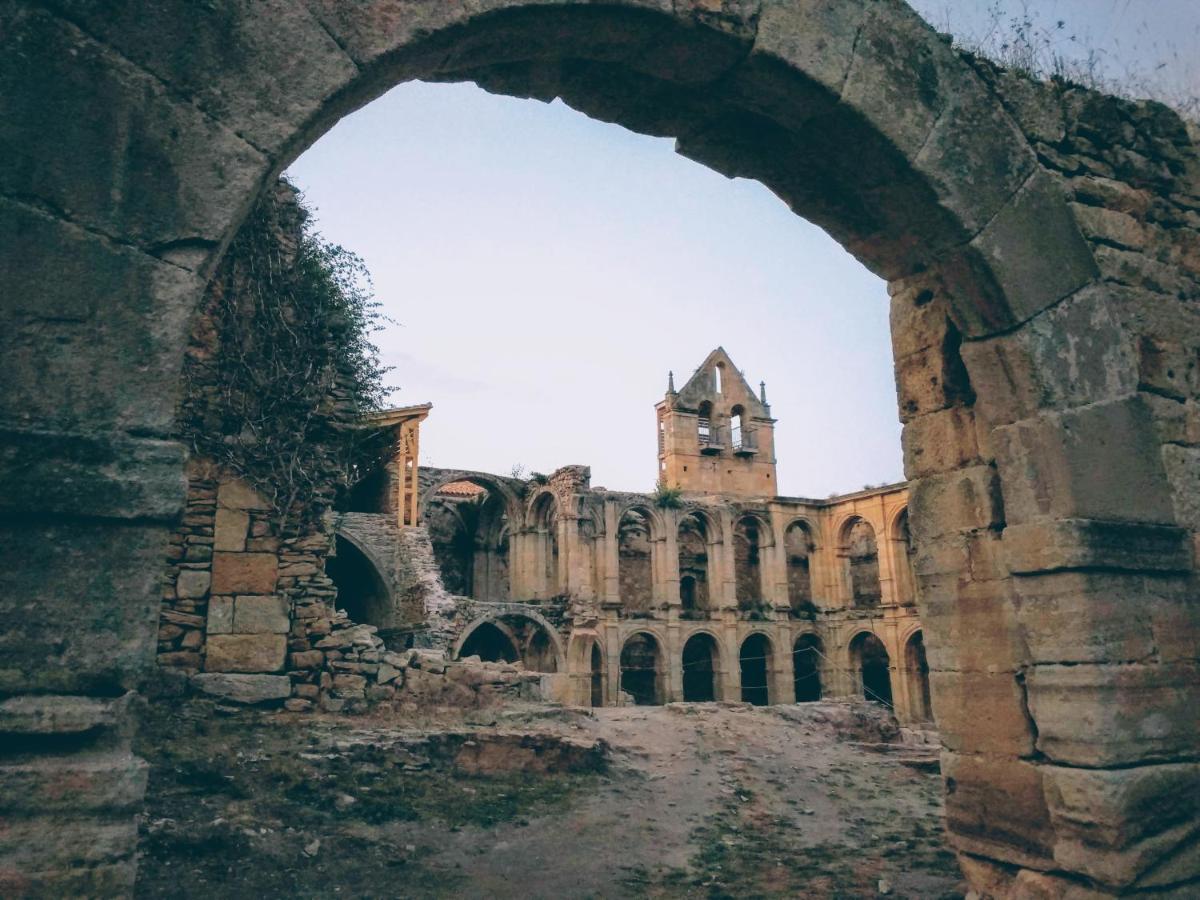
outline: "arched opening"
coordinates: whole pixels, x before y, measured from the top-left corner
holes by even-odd
[[[860,693],[867,700],[881,703],[889,707],[893,705],[893,699],[890,672],[890,657],[882,641],[875,635],[869,632],[861,632],[851,641],[850,650],[852,669],[858,681]]]
[[[651,610],[653,598],[653,549],[650,519],[644,511],[636,509],[626,510],[619,521],[618,534],[618,569],[620,594],[623,613],[635,617],[647,615]]]
[[[702,452],[707,451],[711,452],[719,447],[720,443],[713,417],[713,407],[711,401],[705,400],[699,403],[697,410],[697,432],[699,448]]]
[[[766,604],[763,595],[761,554],[764,541],[764,525],[756,516],[744,516],[738,520],[734,530],[734,557],[736,594],[739,611],[755,617],[764,613]]]
[[[335,540],[335,554],[326,559],[325,572],[337,588],[336,607],[345,611],[351,620],[357,623],[374,625],[380,628],[389,628],[395,626],[391,594],[381,574],[373,563],[361,550],[345,537],[338,535]]]
[[[796,702],[812,702],[822,699],[821,664],[823,653],[821,640],[815,634],[804,634],[796,640],[793,650],[793,665]]]
[[[905,649],[905,667],[908,680],[908,692],[910,700],[910,715],[914,721],[929,722],[933,720],[929,678],[929,668],[926,656],[922,631],[918,630],[907,641]]]
[[[798,521],[792,523],[785,532],[784,546],[786,558],[788,593],[790,610],[793,616],[803,616],[815,612],[812,594],[810,561],[815,545],[809,528],[806,523]]]
[[[709,530],[706,518],[696,513],[691,513],[681,518],[678,530],[677,551],[679,568],[680,602],[684,615],[689,618],[702,618],[710,608],[709,579]]]
[[[546,491],[539,496],[532,510],[532,534],[534,539],[535,573],[538,583],[534,588],[539,598],[548,598],[557,596],[561,592],[559,572],[558,504],[553,495]]]
[[[620,679],[621,691],[630,697],[634,705],[660,705],[663,700],[662,682],[663,678],[661,651],[657,640],[648,633],[640,632],[628,638],[622,649],[620,659]]]
[[[519,652],[512,637],[492,622],[480,623],[468,636],[458,654],[460,658],[475,656],[486,662],[516,662],[519,658]]]
[[[754,705],[766,705],[771,703],[773,691],[771,683],[773,672],[773,649],[770,641],[764,634],[756,633],[746,638],[741,645],[739,656],[741,683],[741,699]]]
[[[735,405],[730,412],[730,441],[731,447],[735,452],[743,449],[743,424],[744,408],[739,405]]]
[[[844,577],[849,591],[851,605],[856,608],[874,608],[880,605],[882,595],[880,577],[878,548],[874,528],[862,518],[855,517],[844,527],[841,554],[845,562]]]
[[[593,642],[590,653],[589,672],[590,703],[592,707],[600,707],[604,705],[604,667],[603,654],[598,643]]]
[[[893,530],[893,555],[896,567],[896,591],[898,603],[913,604],[916,598],[913,564],[914,549],[910,530],[908,509],[906,507],[895,519]]]
[[[177,373],[182,326],[200,291],[182,277],[144,279],[147,249],[184,271],[209,271],[256,186],[340,115],[398,81],[414,77],[475,80],[511,94],[566,97],[579,108],[650,133],[681,135],[680,151],[729,173],[761,179],[799,213],[819,223],[926,310],[946,304],[921,282],[947,284],[953,321],[970,337],[1011,345],[1018,376],[1036,370],[1021,350],[1034,328],[1041,346],[1064,347],[1093,334],[1075,322],[1130,308],[1113,340],[1132,348],[1141,336],[1141,297],[1108,289],[1124,260],[1089,250],[1063,194],[1077,189],[1041,168],[1015,116],[1006,114],[994,88],[900,4],[838,3],[797,12],[785,4],[765,6],[756,41],[757,6],[724,5],[720,15],[700,15],[686,3],[663,15],[629,4],[496,4],[413,3],[392,18],[368,4],[340,4],[320,20],[295,16],[271,30],[255,11],[238,18],[197,15],[172,32],[133,18],[109,22],[102,12],[78,12],[84,33],[126,51],[62,61],[58,41],[28,42],[29,54],[8,54],[17,75],[44,66],[75,87],[21,134],[18,171],[37,175],[33,202],[46,236],[29,242],[31,262],[4,275],[27,293],[17,317],[92,284],[101,266],[78,266],[57,279],[40,278],[79,243],[76,226],[131,252],[103,257],[115,282],[144,287],[110,293],[121,327],[99,329],[90,305],[35,321],[45,340],[12,361],[9,416],[32,456],[63,443],[54,431],[89,430],[112,444],[118,462],[139,460],[154,476],[180,467],[140,457],[149,436],[163,434],[173,390],[146,391]],[[1111,384],[1137,385],[1138,370],[1099,343],[1083,343],[1069,376],[1045,367],[1030,379],[1034,391],[1067,409],[1127,416],[1130,441],[1062,441],[1067,425],[1044,418],[1042,439],[1028,444],[1028,464],[1002,462],[978,478],[973,527],[1024,525],[1015,503],[1002,510],[999,499],[1027,496],[1049,469],[1068,475],[1042,523],[1140,506],[1129,521],[1188,527],[1169,510],[1194,498],[1193,488],[1172,485],[1161,472],[1091,484],[1131,460],[1154,456],[1155,424],[1137,396],[1114,401]],[[37,589],[48,600],[70,593],[58,573],[106,563],[119,551],[93,532],[129,515],[162,531],[175,502],[150,489],[136,500],[87,498],[94,507],[68,509],[39,489],[60,471],[49,464],[13,504],[10,517],[24,527],[35,512],[59,528],[57,554]],[[156,166],[124,166],[123,202],[60,203],[63,197],[110,197],[112,192],[83,184],[73,163],[80,141],[60,139],[58,130],[108,94],[121,121],[127,106],[145,114],[129,117],[131,146],[154,150]],[[24,675],[11,690],[90,690],[143,664],[139,645],[125,657],[57,652],[52,672]],[[170,88],[129,99],[108,89],[132,55]],[[293,78],[272,66],[302,39],[305,47],[343,48],[307,68],[312,78]],[[60,604],[30,602],[23,635],[62,634]],[[198,81],[171,70],[190,45],[223,48]],[[988,410],[991,434],[1030,411],[990,386],[998,411]],[[1008,812],[1028,808],[1025,795],[1005,801],[997,782],[962,768],[973,784],[956,802],[992,788]],[[120,624],[122,646],[154,642],[151,624]],[[1133,688],[1115,687],[1086,669],[1105,702],[1126,703]],[[1073,134],[1081,117],[1046,94],[1049,111]],[[944,359],[937,335],[929,346],[908,345],[940,373]],[[1190,166],[1180,176],[1162,170],[1163,186],[1195,194]],[[1064,591],[1081,609],[1107,588],[1079,585]],[[931,408],[901,388],[901,407],[913,421]],[[17,41],[45,26],[39,16],[11,22]],[[1082,615],[1063,626],[1084,639],[1096,623]],[[155,586],[152,567],[130,564],[129,578]],[[1021,649],[1000,649],[1005,664],[1034,663]],[[179,126],[179,140],[164,141],[153,130],[166,121]],[[1185,135],[1167,113],[1138,123],[1155,138],[1154,118]],[[1080,379],[1078,371],[1111,366],[1114,378]],[[32,81],[21,107],[39,105],[42,82]],[[1030,824],[1043,837],[1060,837],[1058,821]],[[949,506],[926,485],[922,510]],[[1092,746],[1116,747],[1118,737],[1095,732]],[[203,93],[218,83],[227,102],[208,103]],[[988,596],[1003,600],[1009,585],[998,579]],[[960,736],[972,740],[985,729],[967,722]],[[87,461],[80,473],[101,478],[100,463]],[[937,397],[959,411],[971,404],[959,397]],[[18,531],[10,536],[18,550],[35,546]],[[203,132],[186,116],[202,105]],[[1029,849],[1023,834],[996,840]],[[948,610],[957,596],[950,586],[939,599]],[[1038,726],[1065,724],[1048,710]],[[128,604],[130,592],[118,585],[110,590]],[[950,677],[962,691],[970,672]],[[163,191],[163,179],[188,188]],[[31,213],[12,210],[19,226]],[[136,50],[156,45],[150,59]]]
[[[484,661],[521,662],[525,669],[533,672],[554,673],[559,670],[559,653],[553,637],[542,623],[527,616],[515,613],[503,615],[476,625],[462,642],[457,654],[459,658],[478,654]]]
[[[480,479],[465,479],[441,485],[424,503],[423,521],[428,531],[443,584],[449,593],[487,602],[502,602],[510,599],[508,508],[504,497],[496,487]]]
[[[708,702],[717,699],[720,664],[719,648],[715,639],[707,633],[697,633],[687,640],[682,651],[682,670],[683,698],[685,702]]]

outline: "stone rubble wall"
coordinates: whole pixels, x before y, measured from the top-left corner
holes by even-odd
[[[424,610],[432,627],[422,635],[426,648],[396,652],[388,649],[375,626],[355,623],[334,606],[336,588],[324,572],[324,561],[332,549],[334,520],[314,532],[280,541],[276,519],[258,493],[206,462],[192,461],[186,514],[170,540],[160,616],[158,665],[185,678],[192,689],[236,703],[281,705],[290,710],[359,713],[382,704],[407,712],[426,707],[477,708],[504,700],[540,698],[540,675],[524,672],[519,665],[483,663],[474,658],[452,662],[445,657],[459,618],[454,599],[442,587],[428,538],[421,528],[394,529],[397,586]],[[390,530],[369,516],[377,538]]]

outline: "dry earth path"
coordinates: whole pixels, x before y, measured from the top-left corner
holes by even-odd
[[[502,711],[472,722],[444,721],[400,728],[393,722],[236,714],[222,717],[205,708],[157,712],[142,747],[153,764],[138,892],[143,897],[738,897],[961,897],[963,889],[952,856],[942,848],[940,786],[937,776],[855,742],[877,738],[878,712],[861,705],[821,704],[762,709],[733,705],[691,704],[589,711],[530,708]]]

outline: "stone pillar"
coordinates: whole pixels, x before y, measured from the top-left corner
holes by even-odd
[[[668,612],[668,619],[665,630],[665,641],[662,650],[664,657],[663,662],[665,669],[665,702],[677,702],[683,700],[683,680],[681,626],[678,607],[673,607]]]
[[[726,609],[719,614],[720,618],[716,624],[719,630],[723,658],[725,662],[722,673],[719,698],[728,701],[739,701],[741,697],[740,662],[736,610]]]
[[[605,604],[618,609],[621,603],[619,575],[619,522],[616,502],[605,500],[604,505],[605,532],[603,537],[604,585],[603,599]]]
[[[715,514],[719,517],[722,542],[719,548],[719,585],[712,586],[718,588],[710,596],[715,600],[713,604],[714,608],[737,610],[734,527],[732,515],[727,507],[723,507]]]
[[[796,700],[795,696],[794,663],[792,655],[791,630],[787,622],[780,622],[774,629],[775,658],[774,662],[775,678],[775,689],[772,695],[772,702],[778,704],[794,704]]]
[[[662,565],[661,569],[662,591],[662,602],[668,606],[677,608],[681,606],[680,592],[678,540],[678,513],[672,509],[662,510],[665,529],[661,546]]]

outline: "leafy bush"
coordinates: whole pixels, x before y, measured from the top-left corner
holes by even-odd
[[[327,509],[338,489],[350,483],[356,465],[384,452],[382,434],[361,428],[362,418],[379,409],[386,394],[378,351],[369,337],[383,322],[364,263],[354,254],[321,238],[295,189],[282,180],[259,200],[236,236],[207,289],[204,308],[193,332],[184,369],[185,391],[180,407],[179,432],[196,453],[212,459],[253,485],[284,519],[308,520]]]
[[[677,509],[683,507],[682,494],[682,489],[678,487],[671,487],[661,478],[656,484],[654,495],[654,503],[661,508],[668,509]]]

